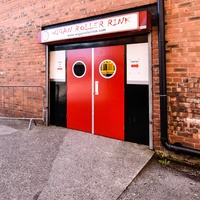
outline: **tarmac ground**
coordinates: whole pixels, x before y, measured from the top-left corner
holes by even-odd
[[[141,172],[137,176],[128,187],[117,200],[165,200],[200,200],[200,169],[188,166],[173,162],[170,162],[169,166],[164,166],[159,163],[159,159],[154,156]]]
[[[59,127],[51,126],[47,127],[40,125],[32,125],[32,129],[28,131],[28,122],[17,120],[4,120],[0,119],[0,200],[132,200],[136,199],[147,200],[151,199],[155,200],[159,199],[174,200],[180,199],[187,200],[195,200],[200,199],[200,170],[186,166],[172,163],[168,166],[162,166],[154,156],[154,151],[149,150],[147,146],[117,140],[103,137]]]
[[[69,200],[79,199],[82,200],[95,199],[104,200],[116,200],[123,192],[132,181],[155,153],[146,146],[103,137],[65,128],[52,126],[45,127],[40,125],[36,126],[32,125],[32,130],[27,130],[28,122],[16,120],[0,120],[0,174],[1,178],[0,185],[0,199],[5,200]]]

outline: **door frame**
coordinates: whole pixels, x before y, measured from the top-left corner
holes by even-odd
[[[95,47],[107,46],[114,45],[121,45],[121,44],[125,45],[129,43],[138,43],[147,42],[149,47],[148,53],[149,52],[148,58],[150,72],[149,75],[149,127],[149,149],[153,149],[153,108],[152,87],[152,44],[151,46],[152,40],[152,35],[153,34],[149,33],[148,34],[138,35],[134,35],[126,37],[110,39],[111,40],[100,41],[84,42],[80,43],[68,44],[61,44],[45,45],[46,59],[46,126],[48,126],[50,121],[49,103],[50,99],[50,94],[49,87],[50,89],[49,83],[50,85],[49,72],[49,55],[50,51],[63,50],[67,50],[80,48]],[[94,92],[94,81],[93,83],[92,90],[92,95]],[[94,126],[92,129],[92,134],[94,134]],[[94,111],[92,111],[92,115],[94,115]],[[127,42],[126,43],[127,40],[131,42]],[[94,63],[91,64],[94,65]],[[94,79],[94,77],[91,78]],[[113,43],[111,42],[114,41]],[[125,73],[126,75],[126,70]]]
[[[153,148],[153,101],[152,97],[153,93],[152,92],[153,88],[152,79],[152,44],[151,46],[152,39],[152,35],[150,32],[148,35],[148,55],[149,71],[149,84],[148,82],[149,90],[149,149],[153,150],[154,146]]]

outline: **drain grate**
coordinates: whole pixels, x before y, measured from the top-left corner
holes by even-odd
[[[6,135],[11,134],[15,132],[17,132],[17,130],[8,126],[2,125],[0,125],[0,135]]]

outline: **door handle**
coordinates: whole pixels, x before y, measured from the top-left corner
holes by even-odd
[[[99,85],[99,82],[97,81],[95,81],[95,95],[99,95],[99,87],[98,89]]]

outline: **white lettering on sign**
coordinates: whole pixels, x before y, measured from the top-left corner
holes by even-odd
[[[112,33],[117,32],[121,32],[135,30],[139,29],[139,14],[137,13],[132,13],[130,14],[122,15],[114,17],[106,18],[98,20],[94,20],[92,21],[75,24],[46,30],[40,32],[40,38],[41,36],[39,43],[46,43],[55,41],[71,39],[81,37],[86,37],[96,35]]]

